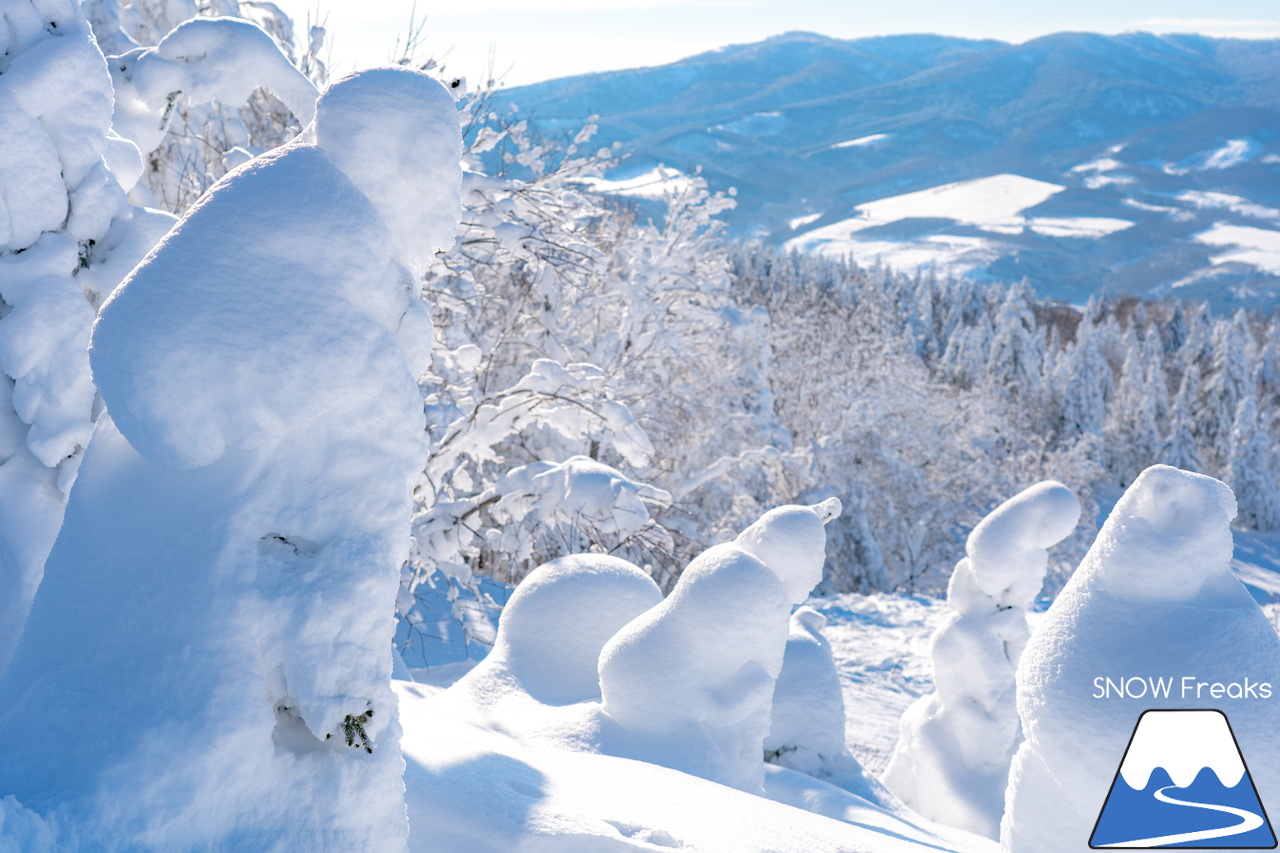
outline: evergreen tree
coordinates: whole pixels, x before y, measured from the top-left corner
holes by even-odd
[[[1011,287],[1006,298],[1001,306],[994,325],[994,334],[986,364],[985,379],[989,386],[999,389],[1025,401],[1033,400],[1041,391],[1041,366],[1043,345],[1041,344],[1034,314],[1029,303],[1029,289],[1025,282],[1020,282]]]
[[[1195,421],[1192,412],[1199,395],[1200,378],[1199,367],[1193,362],[1185,372],[1169,416],[1169,430],[1160,450],[1159,461],[1178,468],[1199,473],[1204,473],[1204,465],[1198,449],[1194,428]]]
[[[1241,310],[1229,321],[1219,321],[1214,324],[1209,368],[1204,377],[1204,403],[1198,414],[1198,432],[1208,461],[1219,473],[1227,467],[1234,443],[1232,437],[1233,423],[1240,401],[1253,392],[1253,375],[1257,351],[1246,314]]]
[[[1159,336],[1165,354],[1170,356],[1179,352],[1186,341],[1189,333],[1183,303],[1177,302],[1174,306],[1169,320],[1161,327]]]
[[[1256,396],[1250,393],[1240,401],[1232,432],[1232,446],[1227,472],[1227,481],[1235,493],[1238,507],[1236,525],[1245,529],[1268,531],[1280,529],[1280,472],[1277,467],[1276,453],[1272,438],[1259,427]]]
[[[1268,327],[1265,340],[1259,352],[1254,379],[1258,386],[1260,413],[1280,407],[1280,315],[1277,315]]]
[[[867,514],[868,492],[862,484],[850,483],[846,495],[841,496],[844,509],[839,517],[828,523],[827,532],[828,551],[835,557],[828,561],[828,575],[823,587],[834,591],[853,591],[867,593],[891,588],[889,573],[884,558]]]
[[[1108,402],[1114,391],[1114,382],[1111,370],[1102,354],[1098,341],[1098,326],[1084,319],[1078,329],[1076,342],[1058,362],[1059,366],[1056,382],[1061,391],[1060,433],[1067,438],[1089,434],[1101,434],[1105,421]]]

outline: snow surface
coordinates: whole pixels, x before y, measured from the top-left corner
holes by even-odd
[[[725,789],[664,768],[590,754],[565,759],[565,747],[582,752],[584,739],[553,737],[545,719],[531,725],[529,712],[542,706],[512,704],[499,713],[480,714],[429,687],[396,682],[405,730],[408,797],[412,817],[411,850],[504,850],[545,845],[554,849],[663,849],[643,845],[664,833],[694,849],[746,851],[758,850],[829,849],[878,850],[895,839],[847,835],[825,842],[812,837],[812,816],[800,818],[757,800],[762,808],[751,813],[732,805],[740,795]],[[869,768],[880,769],[898,737],[898,716],[913,699],[932,690],[929,639],[947,610],[942,602],[920,596],[847,594],[809,600],[828,620],[821,632],[831,645],[844,695],[848,743]],[[932,826],[919,817],[872,805],[824,782],[774,767],[766,771],[765,795],[774,801],[947,849],[983,849],[981,840]],[[1237,534],[1237,569],[1273,578],[1280,565],[1280,549],[1260,534]],[[1113,775],[1133,724],[1131,718],[1110,761]],[[916,833],[927,827],[951,841],[940,842]],[[664,798],[645,787],[654,783],[674,793]],[[481,752],[498,750],[504,758],[484,759]],[[798,827],[793,837],[780,830],[783,823]],[[684,809],[684,797],[706,805]],[[572,731],[582,733],[581,718],[573,718]]]
[[[788,220],[788,224],[791,230],[795,230],[803,226],[811,223],[821,218],[823,214],[821,212],[810,214]]]
[[[830,645],[842,686],[846,719],[845,740],[854,756],[874,775],[883,771],[899,738],[901,716],[915,700],[933,691],[933,674],[930,653],[932,635],[948,613],[945,603],[928,597],[877,593],[869,595],[849,594],[812,599],[807,603],[828,619],[821,632]]]
[[[712,620],[720,642],[710,643],[686,630],[679,655],[650,659],[647,673],[631,667],[625,680],[609,675],[612,641],[600,653],[604,703],[586,700],[584,661],[606,631],[657,595],[651,581],[636,567],[602,555],[576,555],[541,566],[517,588],[503,614],[494,652],[448,690],[397,681],[402,711],[411,850],[554,850],[581,851],[691,849],[706,851],[832,851],[993,850],[990,842],[934,825],[905,809],[860,770],[843,746],[843,702],[830,648],[821,641],[819,613],[803,607],[792,620],[787,659],[776,693],[780,759],[792,758],[815,775],[764,764],[763,731],[754,740],[754,753],[736,752],[729,759],[758,768],[755,795],[708,779],[708,770],[723,770],[723,758],[707,748],[707,739],[735,748],[743,739],[723,736],[744,708],[722,703],[700,732],[680,725],[663,732],[631,732],[609,713],[609,698],[623,691],[660,691],[680,708],[704,708],[707,689],[732,699],[724,685],[692,683],[743,660],[742,638],[729,629],[745,613],[758,628],[763,610],[741,607],[752,588],[785,630],[788,602],[776,574],[732,543],[711,549],[688,568],[670,597],[620,628],[624,639],[676,601],[685,629],[698,617]],[[822,523],[838,509],[831,501],[812,508],[786,507],[767,514],[738,539],[792,568],[807,570],[810,552],[821,553]],[[714,597],[704,583],[681,591],[685,579],[734,572],[733,598]],[[763,708],[746,704],[747,718],[770,718],[770,696],[763,695]],[[760,661],[748,660],[742,671],[758,672]],[[810,700],[817,700],[822,714],[808,714]]]
[[[588,188],[598,192],[644,199],[658,200],[687,191],[691,185],[692,178],[677,170],[659,165],[640,174],[624,178],[610,179],[587,176],[582,178],[582,183]]]
[[[991,842],[897,814],[846,791],[783,767],[769,767],[765,783],[768,799],[658,765],[507,734],[494,722],[482,722],[460,710],[444,695],[418,685],[395,682],[404,721],[405,782],[411,827],[409,846],[414,853],[448,850],[500,853],[516,850],[596,853],[682,849],[716,853],[848,853],[919,853],[923,851],[992,852]]]
[[[1280,640],[1269,620],[1229,569],[1232,552],[1231,520],[1237,510],[1231,490],[1215,479],[1159,465],[1144,471],[1118,501],[1084,560],[1037,627],[1023,655],[1017,674],[1019,714],[1025,739],[1013,762],[1000,837],[1005,851],[1083,851],[1140,712],[1152,708],[1204,708],[1210,701],[1227,711],[1263,803],[1280,798],[1280,752],[1274,734],[1280,718],[1273,701],[1211,699],[1208,693],[1181,692],[1182,677],[1203,683],[1280,683]],[[1095,678],[1172,678],[1171,695],[1096,698]]]
[[[1018,235],[1025,230],[1051,237],[1096,238],[1130,228],[1134,221],[1109,217],[1028,216],[1025,212],[1067,189],[1061,185],[1012,174],[1001,174],[949,184],[860,204],[855,209],[858,216],[808,231],[787,242],[789,248],[837,256],[875,257],[898,269],[932,265],[971,269],[989,264],[1006,251],[999,240],[963,234],[931,234],[915,239],[882,240],[859,232],[914,220],[951,220],[953,225],[970,226],[991,234]]]
[[[1194,190],[1189,190],[1177,195],[1178,200],[1202,209],[1221,209],[1252,218],[1267,220],[1280,220],[1280,210],[1257,204],[1245,198],[1225,193]]]
[[[1219,148],[1201,151],[1184,158],[1177,163],[1166,164],[1163,168],[1168,175],[1182,176],[1191,172],[1229,169],[1246,163],[1258,153],[1260,147],[1257,142],[1250,139],[1231,139],[1225,141]]]
[[[831,145],[829,149],[855,148],[878,144],[883,142],[890,138],[889,134],[881,133],[877,133],[848,140]]]
[[[108,412],[99,419],[18,651],[0,686],[0,722],[33,732],[0,754],[0,790],[43,818],[59,849],[400,850],[407,835],[396,699],[390,688],[394,603],[408,549],[411,490],[422,470],[424,417],[416,377],[427,367],[430,326],[416,276],[422,255],[453,240],[453,226],[400,235],[405,219],[379,206],[381,184],[342,169],[361,155],[393,173],[421,211],[411,223],[445,222],[458,208],[459,131],[453,99],[439,81],[407,69],[375,69],[339,80],[321,100],[313,135],[234,171],[216,186],[110,297],[93,332],[91,360]]]
[[[1194,240],[1214,246],[1226,247],[1231,250],[1211,256],[1213,264],[1236,263],[1248,264],[1266,272],[1280,272],[1280,231],[1250,226],[1217,223],[1208,230],[1195,235]]]

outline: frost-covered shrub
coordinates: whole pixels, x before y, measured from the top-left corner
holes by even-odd
[[[416,378],[428,368],[429,316],[417,288],[424,258],[452,244],[459,205],[461,138],[453,97],[438,81],[410,70],[374,69],[344,78],[321,96],[312,140],[299,140],[231,174],[204,198],[104,305],[92,339],[91,364],[108,411],[98,423],[18,653],[0,685],[0,725],[41,724],[0,757],[0,791],[46,817],[56,812],[84,849],[399,850],[407,835],[390,640],[401,564],[408,556],[411,490],[424,465],[422,408]]]
[[[1280,640],[1265,615],[1229,569],[1236,504],[1231,491],[1218,480],[1158,465],[1142,473],[1118,502],[1081,565],[1041,621],[1024,652],[1017,673],[1017,702],[1024,738],[1012,765],[1001,834],[1002,849],[1009,851],[1084,851],[1138,716],[1150,708],[1204,708],[1211,700],[1209,684],[1236,685],[1232,692],[1243,697],[1245,677],[1255,684],[1280,684]],[[1263,803],[1280,797],[1280,764],[1275,733],[1280,718],[1274,702],[1250,698],[1225,707]],[[1125,697],[1097,698],[1099,678],[1135,679]],[[1192,678],[1189,692],[1184,689],[1183,675]]]
[[[133,193],[134,201],[182,213],[222,175],[256,155],[284,144],[310,121],[317,88],[326,81],[326,70],[317,57],[326,35],[322,27],[311,27],[305,51],[294,45],[293,23],[275,4],[258,0],[218,0],[209,4],[185,0],[120,2],[116,0],[90,0],[86,5],[95,36],[107,54],[116,92],[114,123],[116,132],[135,143],[144,156],[139,185]]]
[[[732,254],[738,288],[769,311],[768,340],[772,349],[769,377],[781,421],[791,433],[791,443],[807,462],[793,482],[808,495],[838,494],[848,507],[829,532],[829,590],[942,591],[964,536],[998,500],[1036,477],[1054,477],[1084,491],[1101,472],[1080,443],[1048,448],[1039,414],[1043,404],[1042,382],[1025,381],[1015,398],[1002,380],[986,377],[996,316],[1006,318],[1006,372],[1052,369],[1043,328],[1028,337],[1031,295],[965,281],[940,282],[929,276],[907,277],[881,269],[863,269],[830,260],[744,248]],[[1065,575],[1078,556],[1065,554],[1055,574]],[[1039,347],[1043,352],[1028,356],[1025,347]]]
[[[456,249],[440,257],[425,286],[435,309],[436,344],[433,371],[422,380],[429,421],[430,457],[419,489],[413,565],[406,570],[401,638],[414,643],[412,626],[440,607],[430,598],[442,592],[464,602],[474,598],[473,571],[515,582],[540,563],[568,553],[597,550],[631,559],[668,587],[686,560],[760,514],[760,501],[774,504],[792,496],[781,477],[787,435],[778,429],[769,394],[764,312],[740,310],[732,297],[715,216],[731,201],[710,195],[701,181],[669,199],[669,214],[660,226],[639,223],[630,213],[589,192],[587,180],[610,162],[608,152],[584,154],[592,129],[585,128],[554,169],[541,169],[539,150],[518,126],[481,132],[471,154],[473,160],[500,142],[510,143],[529,170],[523,179],[470,172],[466,180],[464,227]],[[425,584],[437,571],[452,579],[446,584]]]
[[[816,776],[839,755],[846,752],[844,736],[845,717],[843,696],[830,646],[820,632],[827,619],[812,607],[801,607],[790,616],[790,629],[782,665],[773,696],[770,733],[764,744],[767,757],[779,764]]]
[[[1081,508],[1075,495],[1062,484],[1046,480],[1023,491],[998,506],[969,534],[966,557],[958,562],[949,582],[946,617],[931,639],[935,692],[917,700],[902,716],[900,739],[881,780],[905,803],[932,820],[993,838],[998,836],[1010,763],[1021,738],[1015,701],[1015,671],[1029,635],[1027,614],[1042,586],[1048,561],[1047,549],[1067,537],[1077,524]]]
[[[839,501],[832,499],[813,507],[788,506],[769,511],[732,541],[709,549],[689,563],[669,597],[628,624],[605,645],[600,655],[599,671],[603,710],[609,719],[635,738],[629,746],[630,757],[647,759],[749,791],[762,791],[764,742],[770,727],[770,712],[775,683],[782,666],[791,607],[802,602],[821,579],[825,544],[824,523],[839,515]]]

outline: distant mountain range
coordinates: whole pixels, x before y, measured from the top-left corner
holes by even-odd
[[[755,44],[734,46],[658,67],[585,75],[500,91],[499,102],[518,105],[520,114],[549,138],[575,133],[589,115],[599,115],[598,144],[620,143],[632,155],[601,188],[638,199],[660,195],[659,163],[675,181],[699,169],[714,191],[736,187],[738,208],[726,216],[735,235],[904,268],[931,265],[979,277],[1028,278],[1043,295],[1079,303],[1105,287],[1111,293],[1208,299],[1221,307],[1242,304],[1266,309],[1280,304],[1280,41],[1228,40],[1182,35],[1060,33],[1018,45],[927,35],[897,36],[844,41],[809,33],[789,33]]]

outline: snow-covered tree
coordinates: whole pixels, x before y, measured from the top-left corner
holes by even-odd
[[[985,382],[994,389],[1025,401],[1032,401],[1040,391],[1043,344],[1038,339],[1039,331],[1029,303],[1030,291],[1025,282],[1019,282],[1009,289],[1004,301],[995,317],[993,337],[985,361]]]
[[[422,470],[424,418],[416,379],[429,365],[430,320],[418,279],[436,251],[452,245],[459,213],[461,137],[454,99],[439,81],[406,69],[375,69],[348,76],[319,100],[312,133],[222,180],[107,300],[92,335],[91,363],[107,409],[97,425],[18,652],[0,684],[0,722],[11,728],[38,718],[38,726],[0,759],[0,789],[48,818],[66,840],[104,839],[115,848],[276,850],[296,845],[309,850],[400,850],[408,835],[390,644],[401,564],[408,558],[412,488]]]
[[[1015,703],[1015,671],[1029,635],[1027,613],[1043,583],[1049,548],[1069,535],[1080,517],[1080,503],[1069,488],[1048,480],[1024,490],[997,507],[969,534],[966,557],[957,564],[946,593],[948,614],[931,639],[935,692],[916,701],[902,717],[901,736],[881,781],[909,806],[931,819],[992,838],[998,837],[1010,764],[1021,738]]]
[[[1111,400],[1115,385],[1110,366],[1102,354],[1101,334],[1096,325],[1084,319],[1076,331],[1075,342],[1056,363],[1057,373],[1055,381],[1061,403],[1061,433],[1072,439],[1081,435],[1100,435],[1106,422],[1107,402]]]
[[[1025,740],[1014,758],[1001,833],[1002,850],[1012,852],[1074,853],[1086,849],[1137,718],[1147,709],[1202,709],[1208,696],[1193,689],[1184,693],[1177,676],[1195,674],[1195,682],[1232,684],[1239,693],[1246,672],[1255,684],[1280,680],[1280,640],[1269,620],[1230,569],[1235,501],[1226,485],[1205,476],[1158,465],[1142,473],[1122,496],[1081,565],[1038,624],[1017,670],[1017,704]],[[1250,744],[1249,767],[1261,799],[1280,794],[1280,751],[1273,735],[1280,718],[1272,701],[1231,701],[1230,724],[1240,742]],[[1173,761],[1180,766],[1165,767],[1185,787],[1202,765]],[[1098,678],[1127,679],[1127,695],[1104,698],[1107,685]]]
[[[1107,427],[1110,466],[1122,485],[1128,484],[1155,461],[1161,447],[1162,431],[1160,423],[1168,406],[1168,390],[1161,364],[1161,355],[1155,334],[1149,334],[1145,340],[1139,339],[1132,324],[1125,335],[1125,356]]]
[[[1256,395],[1249,393],[1239,403],[1232,431],[1230,456],[1225,477],[1237,496],[1238,509],[1237,524],[1245,530],[1280,530],[1280,466],[1278,462],[1275,436],[1263,427],[1259,420]]]
[[[1232,430],[1238,405],[1254,385],[1253,375],[1257,359],[1256,343],[1249,328],[1249,319],[1242,309],[1230,320],[1218,320],[1213,324],[1211,354],[1203,374],[1202,399],[1198,409],[1197,428],[1205,461],[1212,465],[1215,473],[1224,472],[1231,455]]]
[[[802,603],[821,580],[825,548],[824,523],[840,514],[840,502],[833,498],[813,507],[787,506],[769,511],[732,541],[707,550],[688,565],[668,598],[626,625],[601,649],[599,669],[603,713],[632,737],[626,743],[629,757],[646,759],[754,793],[764,792],[763,744],[769,733],[773,692],[783,663],[791,606]],[[659,673],[654,661],[666,662]]]
[[[124,197],[143,167],[136,147],[111,132],[112,86],[106,63],[77,4],[51,7],[25,0],[0,1],[0,40],[7,46],[0,58],[0,308],[0,673],[11,655],[61,521],[65,501],[99,408],[85,352],[98,305],[173,222],[172,217],[132,207]]]
[[[501,143],[524,178],[470,172],[466,177],[464,226],[456,249],[439,257],[425,286],[435,306],[436,364],[422,384],[428,410],[430,454],[418,495],[415,558],[405,577],[406,637],[415,619],[412,592],[449,582],[469,584],[473,569],[514,581],[543,561],[580,550],[609,550],[646,566],[665,584],[672,583],[681,563],[781,491],[772,487],[777,445],[790,439],[773,414],[765,313],[739,309],[732,295],[725,256],[718,245],[716,214],[732,201],[707,192],[704,181],[670,189],[662,224],[645,223],[590,192],[593,178],[609,163],[609,152],[586,152],[593,128],[586,127],[552,167],[547,146],[532,142],[518,123],[500,130],[482,129],[472,148],[473,163]],[[588,468],[616,485],[614,510],[595,503],[591,512],[573,511],[555,495],[587,486]]]
[[[1158,461],[1187,471],[1202,472],[1203,467],[1194,430],[1194,419],[1192,413],[1200,393],[1200,367],[1194,362],[1186,367],[1169,416],[1169,431],[1160,449]]]
[[[893,807],[897,805],[894,797],[860,765],[850,752],[845,739],[846,713],[840,675],[830,644],[821,632],[828,620],[814,608],[805,606],[793,611],[782,665],[773,693],[769,734],[764,741],[765,761],[812,776],[882,806]]]

